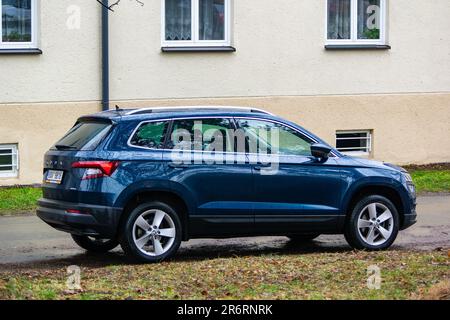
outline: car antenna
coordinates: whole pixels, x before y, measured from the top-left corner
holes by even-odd
[[[117,105],[115,106],[116,112],[124,111]]]

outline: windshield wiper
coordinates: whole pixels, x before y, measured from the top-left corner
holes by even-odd
[[[77,149],[76,147],[67,145],[58,144],[54,146],[59,150],[72,150]]]

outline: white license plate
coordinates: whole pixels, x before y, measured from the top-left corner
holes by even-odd
[[[45,180],[45,182],[55,184],[61,184],[61,183],[63,176],[64,171],[54,170],[48,170],[47,173]]]

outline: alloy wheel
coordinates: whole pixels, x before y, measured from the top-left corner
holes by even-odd
[[[134,243],[139,250],[146,255],[155,257],[160,256],[167,252],[171,248],[175,241],[176,231],[175,224],[169,214],[161,210],[153,209],[144,212],[140,215],[138,217],[134,223],[132,231],[133,233],[133,239]]]
[[[358,216],[357,228],[360,236],[363,241],[372,246],[378,246],[384,244],[392,235],[394,228],[394,219],[392,213],[387,206],[381,203],[375,202],[368,205],[361,210]]]

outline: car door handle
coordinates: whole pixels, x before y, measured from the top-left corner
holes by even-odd
[[[170,163],[167,165],[171,168],[176,169],[186,169],[190,166],[186,165],[171,163]]]
[[[261,164],[261,165],[254,166],[254,170],[259,171],[260,171],[264,169],[270,168],[272,166],[269,164],[265,165]]]

